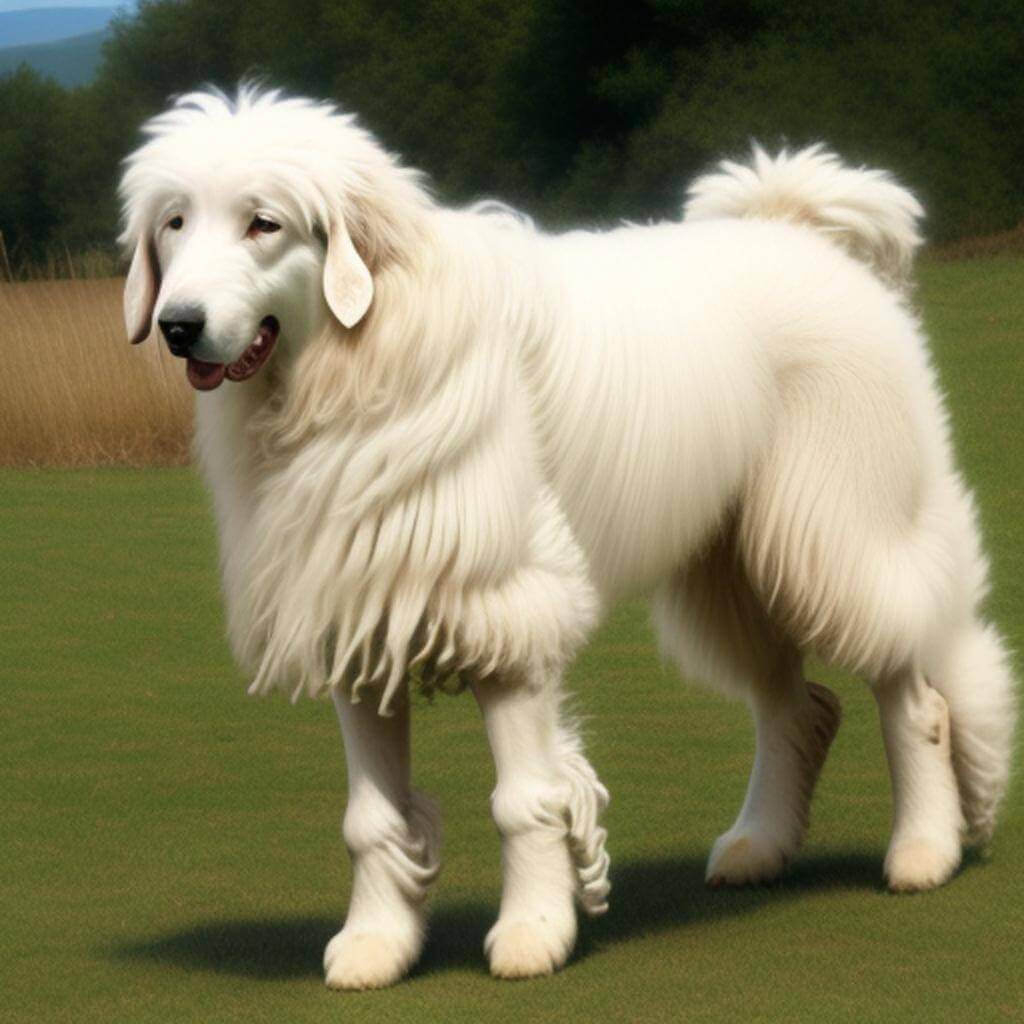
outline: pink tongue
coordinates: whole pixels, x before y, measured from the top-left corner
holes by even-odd
[[[223,364],[204,362],[190,357],[187,361],[187,377],[190,383],[196,390],[205,391],[216,389],[224,380],[226,368]]]

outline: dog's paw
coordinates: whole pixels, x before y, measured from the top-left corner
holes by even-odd
[[[325,981],[329,988],[343,990],[362,990],[386,987],[397,982],[407,973],[419,954],[419,941],[411,942],[407,936],[396,935],[382,931],[350,931],[343,928],[327,945],[324,956]]]
[[[776,840],[754,832],[730,830],[718,838],[711,851],[706,871],[706,883],[712,887],[738,886],[768,882],[778,877],[785,869],[792,853]]]
[[[961,854],[960,848],[951,844],[943,846],[927,840],[902,840],[893,844],[887,855],[884,868],[886,880],[890,891],[898,893],[908,893],[924,891],[939,887],[949,880],[959,865]]]
[[[488,934],[484,947],[489,959],[491,973],[496,977],[507,979],[523,979],[551,974],[565,964],[574,945],[576,932],[575,920],[556,922],[543,917],[532,919],[499,920]]]

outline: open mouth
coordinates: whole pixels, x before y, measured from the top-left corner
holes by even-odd
[[[204,362],[190,357],[187,361],[187,377],[190,384],[198,391],[209,391],[218,388],[225,378],[235,382],[245,381],[251,377],[260,369],[270,356],[276,344],[280,328],[278,320],[272,316],[268,316],[260,323],[257,336],[239,358],[228,364]]]

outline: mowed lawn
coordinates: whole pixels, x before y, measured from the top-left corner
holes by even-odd
[[[744,708],[684,684],[657,657],[642,603],[619,607],[576,665],[570,679],[588,723],[589,754],[614,797],[608,816],[614,885],[609,915],[583,924],[579,948],[565,971],[550,979],[509,984],[489,978],[480,945],[497,909],[500,850],[487,808],[492,772],[476,709],[470,697],[419,701],[414,718],[417,784],[441,798],[446,814],[446,857],[424,958],[408,981],[389,991],[353,995],[328,992],[321,983],[321,950],[342,919],[350,878],[338,826],[344,801],[344,763],[330,704],[250,699],[223,642],[212,526],[203,491],[189,469],[0,472],[0,802],[0,1019],[6,1022],[609,1021],[1020,1021],[1024,1016],[1024,784],[1018,779],[990,855],[971,857],[952,885],[929,895],[893,898],[880,883],[891,806],[873,702],[862,683],[816,666],[814,674],[839,690],[847,715],[821,784],[805,853],[782,883],[745,891],[706,891],[702,881],[706,851],[739,808],[751,759],[752,733]],[[1024,361],[1024,259],[1004,258],[925,267],[919,295],[949,398],[964,470],[977,491],[995,572],[990,612],[1017,648],[1024,632],[1024,431],[1021,420]]]

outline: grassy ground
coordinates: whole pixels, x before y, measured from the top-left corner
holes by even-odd
[[[847,716],[820,788],[806,853],[782,884],[742,892],[708,892],[701,883],[705,852],[739,807],[753,746],[744,710],[681,684],[656,659],[642,605],[620,607],[577,664],[571,679],[587,717],[591,757],[614,796],[609,814],[614,890],[610,915],[584,924],[579,951],[565,971],[550,980],[510,984],[490,980],[479,948],[497,907],[498,847],[486,806],[492,771],[472,701],[446,698],[417,707],[415,753],[419,784],[441,797],[447,816],[446,857],[425,958],[409,981],[384,993],[341,996],[321,987],[319,957],[343,912],[350,880],[337,826],[344,799],[344,767],[329,705],[248,700],[222,641],[213,538],[204,498],[190,470],[65,470],[0,473],[0,725],[3,834],[0,847],[0,1016],[5,1021],[644,1021],[1017,1021],[1024,1003],[1024,787],[1017,784],[989,859],[973,857],[952,885],[928,896],[893,898],[880,885],[889,814],[888,786],[872,701],[859,682],[818,670],[843,696]],[[1024,630],[1020,385],[1024,363],[1024,261],[1006,258],[928,267],[921,296],[947,387],[966,473],[977,489],[996,572],[991,613],[1019,648]]]

